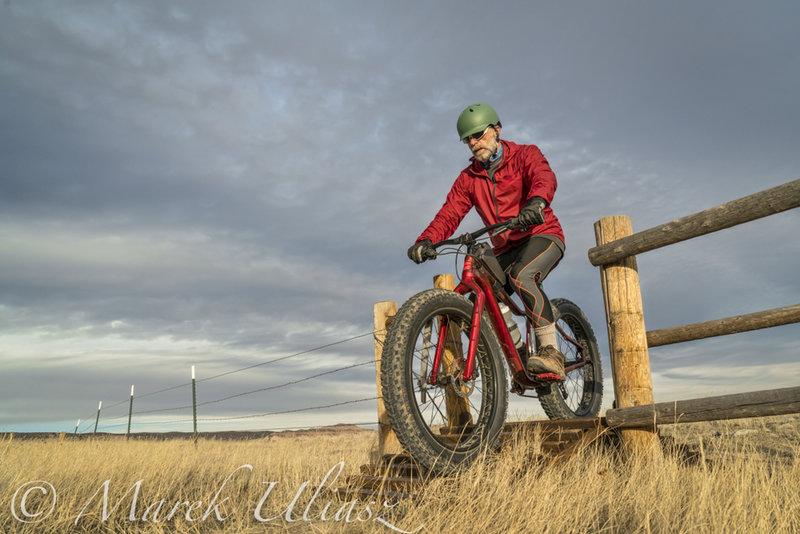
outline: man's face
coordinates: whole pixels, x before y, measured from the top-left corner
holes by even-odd
[[[490,126],[484,131],[482,136],[478,140],[471,137],[467,138],[466,143],[475,158],[482,163],[485,163],[497,152],[500,127],[494,127]]]

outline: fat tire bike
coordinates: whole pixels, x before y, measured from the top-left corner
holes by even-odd
[[[536,396],[549,419],[595,417],[599,413],[602,399],[601,357],[591,325],[579,307],[568,299],[556,298],[551,300],[557,331],[558,348],[565,357],[565,381],[553,373],[531,374],[526,369],[527,359],[536,353],[536,341],[530,321],[525,317],[525,341],[515,343],[501,309],[501,302],[516,316],[527,317],[505,289],[506,276],[488,244],[479,238],[492,231],[501,232],[518,227],[515,218],[432,245],[436,251],[431,257],[454,251],[457,255],[466,248],[461,279],[455,290],[429,289],[414,295],[401,306],[388,328],[381,357],[381,382],[383,399],[391,426],[402,446],[426,470],[435,474],[450,474],[496,445],[505,421],[509,392],[528,397]]]

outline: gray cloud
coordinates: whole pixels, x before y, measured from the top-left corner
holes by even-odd
[[[592,222],[608,214],[629,214],[637,231],[797,178],[800,131],[800,43],[793,23],[800,14],[793,3],[659,6],[584,3],[546,6],[510,3],[488,14],[481,4],[460,2],[404,5],[216,3],[60,3],[11,1],[0,7],[0,190],[0,354],[4,368],[0,431],[26,422],[49,429],[88,411],[102,398],[123,398],[131,382],[150,391],[180,383],[192,363],[224,372],[370,331],[373,301],[402,300],[430,285],[432,275],[456,268],[449,258],[415,267],[404,251],[435,213],[467,155],[455,138],[454,119],[466,103],[489,100],[500,112],[508,139],[540,145],[560,179],[554,204],[567,234],[567,256],[548,281],[548,294],[570,298],[585,308],[605,349],[605,332],[598,272],[586,261],[586,250],[594,245]],[[791,212],[640,257],[639,263],[648,328],[659,328],[797,303],[798,213]],[[723,339],[654,351],[653,368],[664,394],[701,390],[709,354],[735,368],[744,382],[759,374],[750,351],[768,351],[767,363],[796,371],[796,324],[763,334],[743,334]],[[362,369],[352,381],[335,375],[321,387],[282,392],[267,402],[287,407],[374,386],[374,377]],[[260,386],[267,378],[244,372],[219,382],[218,397]],[[372,355],[369,340],[354,353],[323,354],[331,364]],[[233,402],[218,405],[226,414],[267,412]],[[306,364],[274,375],[275,380],[312,372],[312,364]],[[680,364],[686,388],[670,369]],[[153,410],[173,400],[152,398]],[[472,214],[461,229],[480,225]],[[768,376],[791,381],[791,372]]]

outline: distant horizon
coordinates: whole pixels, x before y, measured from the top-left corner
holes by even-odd
[[[475,102],[489,102],[502,118],[502,139],[539,146],[559,180],[552,206],[565,232],[566,256],[543,284],[549,298],[568,298],[580,306],[593,326],[603,358],[605,410],[614,399],[599,270],[586,259],[595,242],[593,223],[608,215],[627,214],[638,232],[799,178],[800,5],[795,2],[692,4],[571,3],[486,5],[476,2],[367,4],[345,1],[332,4],[191,3],[166,5],[152,0],[66,4],[50,0],[0,4],[0,238],[0,432],[63,431],[93,429],[98,402],[103,401],[99,428],[126,430],[130,386],[135,385],[133,429],[185,429],[191,417],[190,369],[196,367],[199,426],[206,430],[377,421],[372,304],[390,299],[400,304],[431,285],[433,275],[460,270],[450,256],[416,266],[405,253],[438,210],[469,155],[454,127],[460,110]],[[637,256],[646,327],[652,330],[745,314],[799,303],[800,211],[796,209]],[[792,325],[651,349],[650,358],[656,403],[800,384],[800,326]],[[509,418],[544,418],[539,401],[511,396]],[[473,209],[457,232],[482,225]]]

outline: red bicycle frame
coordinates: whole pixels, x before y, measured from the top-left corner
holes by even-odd
[[[547,383],[559,381],[559,377],[552,373],[533,375],[528,372],[522,359],[515,346],[499,306],[494,288],[495,279],[479,260],[467,254],[464,263],[461,281],[455,289],[457,293],[464,295],[472,292],[475,297],[469,336],[469,345],[462,373],[463,380],[470,381],[473,377],[477,347],[480,334],[481,317],[485,310],[496,334],[515,383],[525,389],[539,387]],[[436,385],[449,327],[446,317],[440,317],[439,337],[429,380],[430,385]],[[565,340],[575,345],[581,360],[569,362],[564,372],[568,373],[587,364],[584,348],[575,340],[566,334],[560,326],[555,326]],[[517,316],[524,314],[507,295],[503,300]],[[528,335],[528,344],[533,342]],[[497,293],[505,293],[501,289]]]

